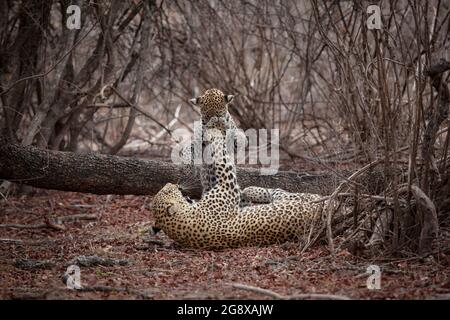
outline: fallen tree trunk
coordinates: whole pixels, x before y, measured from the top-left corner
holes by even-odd
[[[179,166],[169,162],[153,160],[146,160],[93,153],[78,153],[54,151],[7,142],[3,139],[0,143],[0,178],[12,182],[40,188],[98,194],[119,194],[152,195],[156,193],[168,182],[185,184],[190,186],[186,194],[192,197],[199,197],[201,193],[201,186],[197,170],[190,166]],[[300,192],[329,193],[337,183],[335,176],[329,174],[319,175],[302,174],[289,171],[280,171],[276,175],[262,176],[258,169],[239,168],[238,175],[241,187],[251,186],[258,186],[272,188],[281,188],[293,192]]]

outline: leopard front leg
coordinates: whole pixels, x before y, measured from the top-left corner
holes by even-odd
[[[202,195],[204,195],[209,191],[216,185],[217,181],[217,179],[214,172],[214,165],[210,164],[203,164],[201,168],[200,176],[202,188]]]
[[[242,194],[244,198],[248,201],[252,203],[263,204],[271,203],[277,201],[290,199],[294,199],[298,197],[298,194],[288,192],[282,189],[276,188],[278,189],[273,189],[260,187],[250,186],[242,190]]]

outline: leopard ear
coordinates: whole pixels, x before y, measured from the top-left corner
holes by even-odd
[[[174,215],[176,212],[177,214],[178,208],[176,204],[175,204],[171,205],[172,206],[166,208],[166,213],[170,216]]]
[[[230,103],[234,98],[234,95],[225,95],[225,99],[226,103]]]
[[[200,102],[200,97],[195,97],[197,98],[190,99],[189,102],[193,105],[195,106],[199,104]]]

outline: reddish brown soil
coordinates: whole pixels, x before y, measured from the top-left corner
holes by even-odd
[[[385,260],[355,257],[343,249],[333,259],[325,246],[317,246],[302,254],[295,243],[260,248],[256,247],[218,251],[203,251],[180,248],[162,233],[157,237],[163,244],[153,244],[146,242],[150,237],[145,231],[154,221],[147,205],[151,198],[130,196],[100,196],[59,192],[46,192],[36,196],[11,197],[0,201],[0,223],[38,224],[44,222],[47,217],[56,217],[74,214],[98,214],[98,221],[64,222],[66,229],[60,231],[50,228],[28,229],[0,228],[0,298],[81,299],[247,299],[271,299],[268,296],[231,287],[229,283],[239,283],[269,289],[283,295],[294,295],[304,293],[321,293],[341,295],[357,299],[418,299],[450,296],[450,285],[448,248],[424,261],[414,257]],[[68,261],[79,255],[96,255],[100,257],[128,259],[129,265],[107,267],[101,266],[81,268],[81,281],[84,286],[102,285],[122,289],[126,292],[106,291],[81,292],[67,289],[61,279]],[[365,268],[371,264],[377,264],[383,269],[380,290],[367,290]],[[29,270],[14,266],[16,259],[49,260],[55,263],[53,267]],[[24,240],[22,243],[12,243],[4,239]]]

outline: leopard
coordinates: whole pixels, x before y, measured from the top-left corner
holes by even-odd
[[[266,188],[254,186],[250,186],[243,189],[242,192],[243,196],[250,202],[256,204],[266,204],[281,200],[293,200],[303,197],[308,194],[302,193],[292,193],[279,188],[274,189],[270,188]]]
[[[321,195],[309,193],[300,193],[292,194],[279,189],[269,190],[267,196],[271,203],[240,207],[240,198],[242,194],[237,179],[233,161],[229,157],[224,136],[224,129],[226,125],[226,120],[219,120],[207,127],[206,138],[211,143],[213,163],[212,168],[217,180],[216,184],[197,202],[193,203],[187,201],[179,184],[167,183],[155,196],[152,203],[152,210],[155,221],[154,226],[157,230],[163,230],[166,235],[180,245],[192,248],[201,249],[217,250],[231,248],[254,246],[264,246],[292,241],[304,240],[310,236],[313,226],[319,227],[325,223],[325,207],[328,200],[324,200]],[[259,189],[249,189],[249,191],[262,191]]]
[[[229,134],[228,138],[233,140],[230,143],[234,148],[235,153],[239,143],[246,145],[246,138],[243,132],[239,131],[235,122],[228,109],[229,104],[233,101],[235,95],[225,94],[219,89],[213,88],[207,90],[201,95],[189,100],[190,103],[200,109],[202,126],[202,133],[204,132],[212,118],[219,118],[224,121],[225,129]],[[202,188],[202,196],[213,188],[217,181],[217,178],[214,173],[213,166],[208,160],[209,154],[204,152],[207,145],[202,134],[199,136],[194,136],[192,143],[186,146],[181,152],[184,162],[193,165],[195,157],[199,157],[194,153],[201,150],[203,158],[200,173],[200,180]],[[240,206],[244,207],[251,203],[241,196]],[[189,199],[191,202],[195,200]]]

